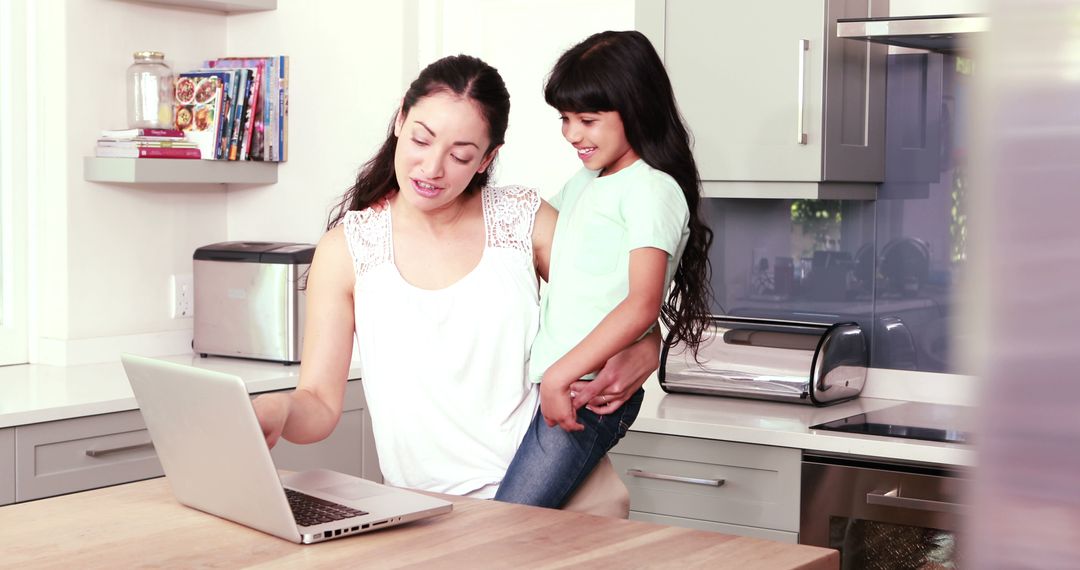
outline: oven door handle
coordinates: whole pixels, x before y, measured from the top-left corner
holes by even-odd
[[[870,505],[876,505],[911,509],[916,510],[948,513],[953,514],[963,514],[965,506],[960,504],[947,502],[905,497],[901,497],[897,488],[886,492],[873,491],[866,494],[866,503]]]

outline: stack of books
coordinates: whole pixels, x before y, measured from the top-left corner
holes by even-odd
[[[288,90],[289,56],[267,57],[228,57],[203,61],[201,68],[177,74],[174,86],[175,99],[172,129],[104,131],[98,142],[96,156],[101,157],[200,158],[207,160],[241,160],[279,162],[286,161],[288,156]]]
[[[200,69],[179,73],[175,85],[175,126],[199,146],[204,159],[232,160],[287,161],[287,140],[288,56],[269,57],[225,58],[205,61]]]
[[[145,158],[198,159],[203,156],[197,143],[186,138],[184,132],[176,129],[128,129],[124,130],[104,130],[97,142],[95,153],[96,157]]]

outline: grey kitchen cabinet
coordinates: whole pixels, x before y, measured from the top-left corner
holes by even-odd
[[[15,427],[16,500],[20,502],[159,476],[163,474],[139,410],[126,411]]]
[[[798,537],[801,461],[801,450],[795,449],[630,431],[609,454],[617,471],[630,491],[631,519],[795,543]]]
[[[0,506],[15,502],[15,465],[14,442],[14,428],[0,429]]]
[[[955,74],[945,74],[945,57],[942,53],[901,53],[889,55],[887,98],[889,104],[886,115],[886,160],[885,177],[878,196],[879,200],[902,199],[927,199],[930,194],[930,185],[940,183],[942,172],[948,169],[945,157],[949,143],[947,139],[953,119],[947,109],[951,95],[946,93],[945,85],[947,75],[951,80]]]
[[[888,2],[873,0],[770,0],[766,2],[705,2],[698,0],[637,0],[636,25],[661,51],[682,113],[693,134],[695,155],[705,195],[720,197],[873,199],[884,174],[885,79],[887,47],[835,37],[837,18],[888,16]]]
[[[646,522],[722,533],[727,534],[757,538],[792,544],[798,544],[798,533],[761,528],[742,525],[735,525],[715,522],[711,521],[632,511],[630,517],[631,519]]]
[[[161,476],[163,472],[139,410],[112,413],[20,426],[0,431],[0,457],[3,457],[6,438],[13,440],[14,470],[14,500],[19,502]],[[362,389],[359,380],[347,385],[343,417],[330,437],[315,444],[300,446],[285,442],[275,447],[272,454],[279,469],[296,470],[322,467],[377,480],[381,480]],[[0,505],[4,496],[4,472],[0,470]]]

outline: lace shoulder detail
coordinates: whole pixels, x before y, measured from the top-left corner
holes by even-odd
[[[379,212],[370,207],[360,211],[348,211],[342,221],[346,240],[353,262],[355,274],[358,278],[371,269],[392,260],[390,209],[384,206]]]
[[[519,186],[505,186],[483,188],[483,201],[485,221],[487,229],[487,243],[489,247],[513,249],[527,255],[530,262],[532,258],[532,236],[533,224],[540,205],[540,198],[536,189]]]

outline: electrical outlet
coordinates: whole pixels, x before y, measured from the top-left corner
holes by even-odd
[[[173,319],[194,317],[194,298],[193,275],[189,274],[173,275],[171,279],[172,306],[171,313]]]

